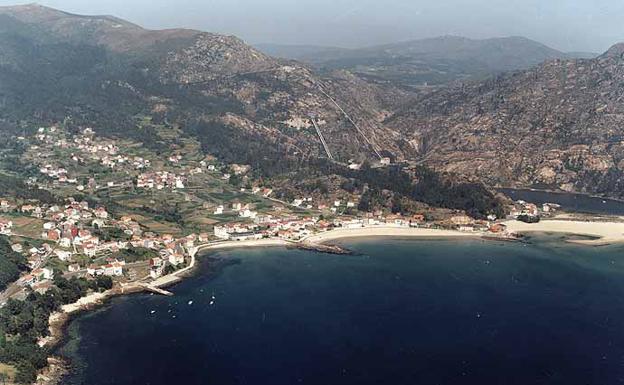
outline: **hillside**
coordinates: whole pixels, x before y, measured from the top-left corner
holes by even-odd
[[[314,115],[326,131],[330,143],[339,142],[334,148],[339,159],[367,158],[372,152],[362,138],[354,137],[354,129],[343,122],[343,115],[321,89],[340,101],[342,107],[360,120],[370,122],[361,129],[370,132],[403,94],[396,90],[373,87],[345,73],[321,78],[305,66],[276,60],[250,47],[237,38],[190,30],[149,31],[127,22],[108,16],[78,16],[35,5],[14,7],[0,7],[0,102],[0,112],[14,122],[35,116],[52,121],[62,120],[69,115],[76,123],[108,125],[108,130],[125,132],[136,115],[157,115],[161,121],[183,122],[187,128],[202,120],[226,122],[235,129],[261,135],[263,141],[288,143],[287,147],[310,156],[321,155],[322,149],[308,116]],[[399,151],[392,140],[379,145],[390,150]]]
[[[175,145],[163,131],[176,132],[199,141],[205,154],[214,155],[224,162],[253,165],[256,174],[279,181],[284,188],[293,188],[291,181],[319,180],[333,189],[340,189],[344,178],[367,180],[372,187],[387,175],[397,175],[382,170],[360,175],[347,169],[349,162],[379,163],[381,157],[408,159],[416,154],[400,133],[381,124],[401,103],[414,95],[390,85],[377,85],[344,71],[334,71],[320,75],[314,70],[300,63],[273,58],[247,45],[238,38],[191,30],[150,31],[111,16],[88,16],[74,15],[36,5],[0,7],[0,125],[3,131],[22,134],[41,126],[61,123],[74,132],[92,126],[104,135],[139,141],[158,154]],[[443,200],[445,207],[470,209],[475,215],[490,207],[494,198],[477,184],[465,188],[451,176],[436,176],[420,170],[431,183],[431,197],[438,199],[448,193],[456,197]],[[422,197],[410,186],[403,186],[397,194],[438,205],[436,200]],[[486,197],[483,204],[466,203],[465,196]],[[320,130],[327,144],[326,151],[319,137]]]
[[[405,86],[439,85],[459,80],[479,79],[504,72],[527,69],[548,60],[569,57],[574,54],[566,54],[529,39],[518,37],[512,37],[477,40],[453,36],[440,37],[351,50],[327,47],[261,45],[259,48],[270,54],[302,61],[328,70],[343,69],[348,70],[363,77],[380,82],[388,81]]]
[[[450,171],[475,177],[492,185],[549,188],[609,195],[622,198],[624,183],[624,60],[624,44],[615,46],[602,56],[591,60],[557,60],[548,62],[530,70],[435,92],[426,97],[415,100],[386,122],[412,140],[419,153],[417,159],[440,170]]]

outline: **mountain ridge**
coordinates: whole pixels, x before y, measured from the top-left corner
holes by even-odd
[[[455,81],[476,80],[504,72],[527,69],[547,60],[569,58],[570,55],[551,48],[543,44],[524,37],[515,36],[485,39],[472,39],[459,36],[448,35],[444,36],[352,49],[344,49],[333,47],[313,49],[315,47],[285,47],[265,45],[258,46],[274,56],[285,57],[305,62],[322,69],[345,69],[369,79],[386,81],[405,86],[444,85]]]
[[[73,125],[105,127],[109,135],[129,136],[149,143],[150,128],[134,129],[147,116],[154,124],[167,125],[199,138],[205,150],[233,163],[255,162],[265,175],[283,175],[306,165],[327,162],[330,156],[339,164],[378,162],[380,156],[409,164],[424,165],[451,177],[491,185],[538,186],[619,196],[624,183],[624,148],[620,149],[624,113],[620,106],[623,91],[620,86],[622,45],[616,45],[597,59],[552,59],[530,69],[492,76],[485,80],[465,79],[437,89],[411,90],[342,70],[322,72],[299,62],[273,58],[232,37],[204,32],[164,33],[157,31],[147,39],[133,26],[116,28],[109,18],[102,29],[88,17],[75,17],[62,13],[61,17],[47,23],[27,23],[11,16],[5,7],[0,12],[7,22],[0,24],[0,112],[3,126],[18,130],[30,121],[52,123],[69,120]],[[35,17],[22,12],[21,20],[33,20],[52,11],[35,7]],[[328,146],[325,150],[311,119],[315,120]],[[440,38],[457,46],[468,39]]]
[[[583,192],[621,197],[624,185],[624,106],[624,85],[620,80],[624,74],[624,61],[621,55],[622,45],[618,44],[596,59],[574,59],[549,61],[526,71],[498,76],[483,82],[469,83],[432,92],[412,102],[384,123],[401,131],[416,144],[421,162],[437,169],[473,177],[490,185],[544,188]]]

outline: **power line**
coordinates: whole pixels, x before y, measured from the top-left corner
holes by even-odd
[[[363,137],[365,141],[370,147],[378,158],[382,160],[383,158],[377,149],[375,144],[370,141],[369,139],[355,122],[343,108],[338,104],[336,100],[327,93],[320,84],[318,84],[319,90],[339,109],[344,115],[347,119],[355,128],[359,134]]]
[[[333,157],[327,144],[317,123],[313,117],[310,118],[314,126],[322,144],[327,155],[330,160],[333,160]]]

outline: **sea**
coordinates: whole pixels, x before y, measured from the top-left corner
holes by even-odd
[[[140,294],[115,298],[103,308],[79,316],[68,325],[68,338],[57,352],[70,360],[73,368],[62,384],[109,385],[265,385],[312,385],[557,384],[616,384],[624,382],[624,246],[590,247],[567,244],[561,236],[544,234],[529,238],[526,243],[495,242],[476,239],[357,239],[340,242],[355,252],[351,257],[280,248],[228,250],[203,256],[196,275],[171,288],[174,297]]]

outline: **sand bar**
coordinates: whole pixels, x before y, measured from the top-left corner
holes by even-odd
[[[561,233],[598,238],[594,240],[575,240],[569,241],[580,244],[593,245],[604,245],[624,242],[624,222],[600,222],[578,221],[554,220],[544,220],[538,223],[530,224],[518,221],[511,221],[505,222],[509,231],[522,234],[532,233]]]
[[[391,227],[376,226],[351,229],[336,229],[313,235],[303,240],[308,243],[322,243],[340,239],[351,238],[376,237],[412,237],[433,238],[478,237],[484,234],[478,233],[462,232],[450,230],[398,227]]]

